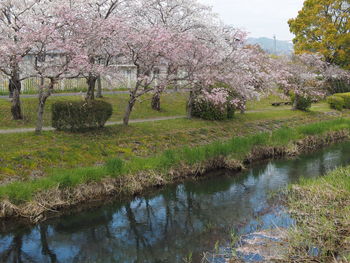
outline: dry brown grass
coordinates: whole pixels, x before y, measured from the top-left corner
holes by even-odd
[[[291,230],[289,234],[289,254],[288,258],[289,262],[350,262],[350,167],[337,169],[324,177],[314,180],[303,181],[300,185],[295,185],[290,188],[286,195],[291,213],[297,222],[296,227]],[[311,248],[317,248],[319,253],[314,255],[310,254]]]

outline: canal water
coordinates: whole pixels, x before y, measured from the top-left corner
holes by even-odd
[[[2,224],[0,235],[0,262],[85,262],[116,262],[120,263],[149,262],[183,262],[187,259],[192,259],[192,262],[200,262],[204,251],[212,251],[219,246],[228,244],[231,237],[274,227],[288,227],[294,222],[271,197],[271,191],[275,191],[291,183],[297,182],[301,177],[310,178],[317,177],[338,166],[350,164],[350,142],[335,145],[326,149],[291,160],[280,160],[256,165],[252,168],[237,175],[226,171],[217,171],[210,177],[202,181],[169,186],[150,195],[134,199],[130,202],[116,202],[76,214],[64,216],[35,226],[23,226],[9,227]]]

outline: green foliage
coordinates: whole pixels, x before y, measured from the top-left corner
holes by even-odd
[[[329,96],[327,99],[328,104],[329,104],[332,109],[335,109],[339,111],[342,111],[345,105],[345,101],[342,97],[338,96],[336,96],[332,95],[334,96]]]
[[[349,81],[340,79],[336,79],[328,81],[328,92],[331,94],[341,93],[345,93],[350,92],[350,85]]]
[[[193,117],[197,117],[206,120],[220,120],[218,121],[225,120],[227,117],[227,112],[219,107],[209,102],[203,101],[197,101],[193,103],[192,109],[192,113]]]
[[[111,104],[101,100],[96,100],[92,101],[65,101],[57,102],[52,105],[52,126],[58,130],[79,131],[94,128],[102,128],[110,117],[112,116],[113,109]]]
[[[296,53],[311,52],[317,52],[322,54],[326,59],[329,62],[335,63],[345,68],[350,68],[350,51],[349,47],[350,39],[349,29],[350,25],[350,21],[349,2],[342,0],[305,0],[303,8],[299,12],[297,18],[289,20],[290,31],[296,35],[293,41]]]
[[[227,119],[233,119],[234,117],[235,112],[235,108],[231,106],[227,106]]]
[[[202,118],[200,119],[215,121],[215,120],[220,121],[222,121],[228,119],[233,119],[234,117],[235,111],[234,107],[230,106],[223,107],[217,106],[210,102],[204,101],[197,101],[193,103],[192,108],[192,113],[193,117]]]
[[[69,169],[54,170],[48,176],[33,180],[11,183],[6,185],[0,186],[0,198],[8,198],[12,201],[18,203],[31,200],[37,192],[56,187],[65,188],[75,187],[76,185],[92,182],[97,182],[107,177],[123,176],[133,174],[142,171],[155,171],[159,173],[168,171],[169,169],[174,168],[182,163],[189,165],[193,165],[216,157],[223,156],[233,158],[239,160],[243,160],[255,146],[282,146],[310,135],[320,135],[330,131],[334,131],[342,129],[350,129],[350,120],[344,119],[337,119],[337,120],[321,122],[298,127],[297,129],[285,128],[279,129],[271,133],[264,132],[243,137],[233,137],[231,140],[223,142],[217,141],[209,144],[193,147],[185,147],[172,150],[168,150],[160,154],[148,158],[133,157],[129,161],[125,162],[119,159],[112,159],[107,161],[104,166]]]
[[[308,111],[311,107],[312,103],[312,99],[310,97],[306,97],[296,96],[295,94],[291,94],[291,101],[294,106],[295,104],[295,100],[297,100],[295,109],[301,110],[304,111]]]
[[[344,101],[344,108],[349,109],[350,109],[350,93],[336,93],[338,94],[334,94],[334,96],[342,98]]]

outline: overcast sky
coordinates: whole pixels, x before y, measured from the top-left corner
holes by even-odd
[[[289,27],[287,23],[288,19],[296,17],[300,9],[302,8],[304,0],[198,0],[213,7],[214,12],[218,13],[221,19],[227,24],[244,29],[249,32],[251,37],[267,37],[272,38],[275,33],[277,39],[284,40],[292,40],[293,36],[289,31]]]

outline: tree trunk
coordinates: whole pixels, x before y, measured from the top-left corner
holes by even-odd
[[[294,110],[298,110],[298,103],[299,97],[300,96],[296,95],[295,96],[292,108]]]
[[[151,105],[152,109],[158,111],[162,110],[161,109],[160,104],[160,95],[157,91],[153,96],[152,98]]]
[[[134,89],[130,91],[130,97],[127,105],[126,108],[123,120],[123,124],[126,126],[128,126],[131,113],[136,102],[137,97],[137,93],[140,86],[140,83],[137,82],[135,87]]]
[[[179,91],[179,83],[177,79],[176,79],[174,83],[174,91],[177,92]],[[175,75],[176,73],[176,78],[178,78],[179,73],[178,75],[178,70],[177,68]]]
[[[86,97],[87,100],[94,100],[95,96],[95,87],[96,85],[97,77],[95,77],[91,75],[90,75],[87,80],[88,87],[88,91]]]
[[[100,75],[97,80],[97,91],[96,98],[100,98],[104,97],[102,95],[102,80]]]
[[[126,109],[123,120],[123,124],[126,126],[128,126],[131,113],[135,104],[135,103],[134,99],[131,99],[128,103],[126,107]]]
[[[19,120],[23,119],[23,117],[21,107],[20,97],[21,87],[21,83],[18,76],[12,76],[9,82],[10,97],[12,98],[11,103],[12,103],[11,107],[11,111],[13,119],[15,120]]]
[[[9,98],[13,98],[14,91],[12,81],[10,78],[8,86],[9,92]]]
[[[46,90],[45,91],[45,86],[41,86],[40,88],[39,95],[39,101],[37,117],[37,123],[35,132],[38,134],[40,134],[42,130],[43,126],[43,118],[45,106],[47,100],[50,96],[52,93],[54,85],[54,80],[50,80],[50,83]]]

